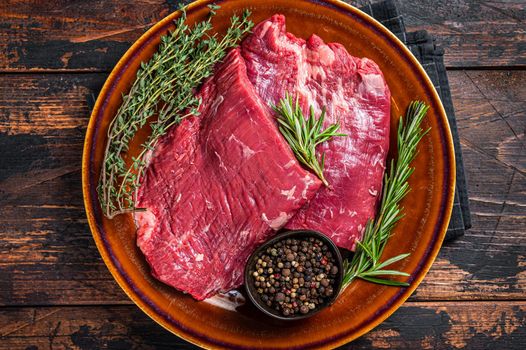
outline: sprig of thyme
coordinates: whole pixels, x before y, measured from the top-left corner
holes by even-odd
[[[329,125],[326,129],[322,130],[325,114],[325,108],[323,108],[319,118],[315,117],[314,109],[311,105],[308,119],[304,116],[297,97],[294,103],[292,96],[287,92],[284,98],[281,99],[277,106],[272,104],[270,105],[278,115],[277,119],[280,131],[289,144],[297,159],[316,174],[327,187],[328,183],[323,174],[325,159],[324,153],[318,158],[316,152],[316,146],[336,136],[345,136],[347,134],[337,133],[340,126],[338,123]]]
[[[403,217],[399,203],[409,191],[408,179],[415,169],[409,166],[417,154],[417,147],[421,139],[430,130],[422,131],[421,124],[429,108],[424,102],[414,101],[409,105],[405,120],[401,116],[398,128],[397,135],[398,159],[391,161],[389,173],[385,175],[383,192],[379,212],[374,220],[368,220],[362,241],[357,242],[357,247],[351,261],[345,260],[344,265],[343,291],[356,277],[374,283],[395,286],[408,286],[408,282],[401,282],[383,278],[378,276],[410,276],[406,273],[385,268],[390,265],[407,257],[410,254],[401,254],[380,262],[381,257],[394,225]]]
[[[203,80],[211,75],[214,65],[224,57],[228,49],[237,45],[241,39],[254,25],[248,18],[251,12],[245,11],[241,17],[235,15],[231,19],[231,24],[226,33],[222,38],[210,33],[212,28],[211,19],[218,7],[210,6],[210,18],[191,27],[186,24],[186,13],[183,7],[181,16],[175,22],[175,29],[162,37],[158,50],[149,61],[141,63],[136,79],[127,95],[123,95],[123,101],[108,129],[108,139],[98,187],[99,200],[104,213],[109,219],[121,213],[135,210],[134,198],[145,170],[147,154],[153,150],[159,138],[165,134],[172,125],[176,124],[189,115],[197,115],[201,101],[195,95],[195,89]],[[130,143],[138,131],[148,124],[151,129],[151,134],[142,146],[139,154],[127,162],[126,157]]]

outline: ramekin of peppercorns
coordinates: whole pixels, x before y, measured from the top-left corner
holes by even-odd
[[[295,320],[310,317],[333,303],[339,293],[342,283],[342,258],[336,245],[326,236],[316,231],[287,231],[273,238],[258,248],[250,257],[245,268],[245,284],[248,296],[255,305],[267,315],[284,320]]]

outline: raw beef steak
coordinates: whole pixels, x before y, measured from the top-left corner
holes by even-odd
[[[216,70],[215,75],[206,82],[198,94],[202,101],[199,116],[186,119],[162,139],[156,148],[137,196],[137,206],[148,210],[134,214],[138,228],[137,243],[144,254],[156,278],[201,300],[223,291],[227,291],[242,284],[244,264],[253,250],[282,226],[315,194],[321,184],[315,176],[301,167],[278,130],[266,105],[256,93],[246,74],[246,67],[238,49],[230,52]]]
[[[338,246],[354,249],[355,241],[361,238],[367,219],[374,217],[382,186],[382,181],[389,144],[390,106],[390,92],[380,69],[373,61],[366,58],[361,59],[351,56],[341,44],[333,43],[325,44],[320,37],[313,35],[306,41],[286,32],[284,15],[275,15],[254,28],[253,33],[242,44],[242,53],[246,63],[249,77],[263,101],[277,103],[287,91],[299,97],[305,113],[308,109],[308,105],[312,103],[318,115],[324,105],[327,109],[326,124],[341,122],[341,132],[346,133],[348,137],[339,137],[319,146],[319,151],[326,153],[325,174],[331,188],[322,188],[310,202],[287,224],[287,228],[295,229],[304,228],[318,230],[330,236]]]

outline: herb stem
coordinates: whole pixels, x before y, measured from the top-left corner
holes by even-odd
[[[294,102],[292,96],[287,92],[277,105],[270,104],[278,116],[277,119],[280,131],[290,146],[298,161],[314,172],[320,179],[325,186],[329,185],[323,173],[326,154],[322,153],[321,157],[317,157],[316,147],[320,144],[338,136],[348,136],[337,132],[340,127],[339,123],[329,125],[326,129],[322,130],[326,112],[324,107],[319,117],[315,118],[314,108],[311,106],[309,110],[309,118],[305,117],[300,107],[298,97]]]
[[[386,244],[396,223],[402,218],[400,202],[410,190],[408,180],[414,169],[409,166],[417,154],[417,147],[422,138],[430,130],[422,131],[421,124],[429,108],[426,104],[420,101],[413,101],[409,106],[406,114],[406,118],[400,117],[397,135],[398,159],[391,161],[389,172],[384,176],[384,188],[382,194],[379,213],[376,218],[367,222],[363,238],[357,244],[356,250],[351,260],[344,261],[344,268],[343,291],[354,279],[359,278],[374,283],[395,286],[408,286],[408,282],[400,282],[376,276],[410,276],[406,273],[394,270],[388,270],[384,268],[398,261],[405,259],[410,254],[401,254],[380,262]]]
[[[181,17],[175,21],[175,29],[162,37],[158,50],[149,61],[141,63],[136,79],[127,95],[123,95],[123,101],[108,129],[108,137],[98,189],[99,199],[105,216],[112,218],[121,213],[136,210],[134,200],[140,184],[140,179],[146,168],[146,154],[156,146],[157,142],[171,127],[190,115],[197,115],[201,101],[195,95],[195,90],[203,80],[211,75],[214,65],[224,57],[228,49],[237,45],[243,36],[251,30],[253,24],[248,18],[251,12],[245,11],[241,17],[235,16],[231,17],[231,24],[224,36],[220,38],[216,35],[209,34],[212,29],[211,19],[218,7],[211,5],[209,18],[191,27],[185,24],[186,14],[183,7]],[[130,143],[138,131],[148,123],[152,129],[151,134],[141,146],[138,156],[132,158],[131,164],[125,161],[124,155],[128,152]]]

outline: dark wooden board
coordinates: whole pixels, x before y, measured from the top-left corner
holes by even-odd
[[[35,69],[58,70],[111,70],[118,59],[137,38],[150,26],[177,8],[176,1],[165,2],[161,1],[131,1],[121,0],[96,2],[57,0],[37,2],[29,2],[21,0],[0,2],[0,21],[2,30],[0,32],[0,69],[17,71]]]
[[[447,67],[498,67],[507,66],[526,67],[526,46],[524,41],[526,14],[526,2],[522,0],[492,1],[468,0],[421,0],[417,1],[407,0],[399,0],[401,14],[403,14],[408,30],[427,30],[437,38],[437,43],[445,49],[445,62]]]
[[[9,0],[0,2],[0,71],[26,71],[30,70],[61,71],[110,71],[127,48],[151,25],[178,8],[179,1],[167,0],[142,0],[138,1],[112,0],[94,2],[58,0],[31,2],[20,0]],[[526,67],[526,46],[524,42],[524,21],[526,17],[525,1],[516,0],[494,3],[488,1],[468,0],[457,1],[437,0],[416,1],[399,0],[408,30],[426,29],[437,37],[437,41],[447,49],[445,59],[447,67],[515,66]],[[365,1],[348,1],[358,6]]]
[[[455,294],[455,298],[470,299],[474,294],[478,298],[525,298],[526,234],[526,71],[449,71],[449,77],[462,147],[467,180],[473,226],[464,236],[445,246],[423,284],[416,292],[414,296],[420,299],[449,299]]]
[[[4,74],[0,80],[0,209],[0,250],[3,254],[0,260],[0,305],[70,305],[131,303],[113,280],[100,258],[90,234],[83,207],[80,179],[81,155],[85,129],[89,118],[86,96],[99,89],[105,78],[105,74]],[[474,225],[465,237],[443,247],[434,266],[411,300],[449,300],[524,299],[526,291],[526,238],[524,234],[526,195],[524,133],[526,126],[526,71],[453,71],[450,77],[465,158]]]
[[[0,206],[2,214],[0,218],[0,250],[3,254],[0,260],[0,304],[5,305],[33,303],[39,304],[68,303],[129,302],[120,289],[112,280],[99,256],[87,224],[81,192],[81,157],[84,137],[89,115],[86,99],[90,91],[98,91],[106,77],[102,75],[4,75],[0,81]]]
[[[196,349],[198,348],[168,332],[152,321],[135,306],[102,306],[90,307],[0,308],[0,350],[24,349],[28,350],[77,349],[87,350],[96,349]],[[484,302],[462,303],[448,302],[446,303],[406,303],[392,316],[373,331],[341,349],[454,349],[462,348],[473,349],[494,349],[521,350],[526,347],[526,302]]]

